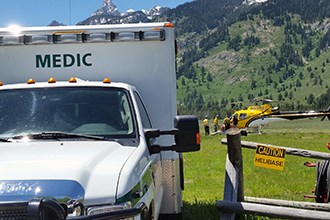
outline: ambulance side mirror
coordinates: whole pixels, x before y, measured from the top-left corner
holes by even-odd
[[[197,117],[192,115],[185,115],[183,116],[176,116],[174,120],[174,126],[178,131],[176,135],[175,133],[175,141],[176,145],[175,147],[175,151],[180,152],[186,152],[199,151],[200,149],[200,143],[201,139],[199,130],[199,126]]]
[[[174,120],[174,125],[175,129],[169,130],[161,131],[157,129],[147,129],[144,131],[150,154],[154,154],[163,151],[167,151],[186,152],[199,151],[200,147],[201,137],[200,137],[198,120],[196,116],[188,115],[183,116],[176,116]],[[156,138],[162,135],[174,135],[175,144],[170,146],[161,146],[153,144],[155,139]]]

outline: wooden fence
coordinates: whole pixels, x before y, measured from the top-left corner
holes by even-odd
[[[313,219],[317,220],[324,219],[330,219],[330,204],[305,202],[301,202],[249,197],[244,197],[244,179],[243,175],[242,148],[256,149],[258,145],[265,145],[260,143],[241,141],[241,135],[239,129],[234,128],[227,131],[227,139],[222,139],[222,144],[227,144],[227,150],[226,167],[224,193],[224,199],[217,201],[217,206],[221,213],[220,220],[228,220],[239,219],[239,214],[253,214],[261,216],[290,219]],[[287,154],[318,159],[330,160],[330,154],[313,151],[284,147],[274,146],[272,147],[285,149]],[[272,146],[268,144],[266,146]]]

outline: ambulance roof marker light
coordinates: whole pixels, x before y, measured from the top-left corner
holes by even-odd
[[[31,78],[31,80],[30,78],[27,82],[27,84],[35,84],[35,80]]]
[[[77,79],[75,77],[71,77],[69,80],[69,83],[77,83]]]
[[[110,84],[111,82],[110,78],[105,78],[103,81],[103,83],[107,83]]]
[[[56,79],[52,77],[48,79],[48,83],[56,83]]]

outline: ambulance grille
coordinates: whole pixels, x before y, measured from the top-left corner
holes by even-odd
[[[29,219],[52,220],[56,220],[65,219],[65,212],[62,206],[58,203],[52,200],[44,199],[33,199],[28,202],[0,202],[0,220],[25,220]]]
[[[16,208],[18,209],[1,210],[0,211],[0,219],[3,220],[25,220],[27,215],[26,207],[25,209],[21,208]]]

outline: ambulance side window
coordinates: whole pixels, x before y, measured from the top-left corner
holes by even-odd
[[[145,107],[141,99],[141,98],[138,93],[134,92],[135,99],[136,99],[140,114],[144,129],[145,128],[152,128],[151,122]]]

